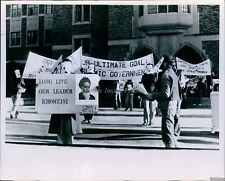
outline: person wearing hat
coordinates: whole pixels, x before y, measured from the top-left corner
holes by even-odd
[[[179,135],[180,128],[179,123],[180,122],[175,122],[175,116],[177,112],[177,104],[180,99],[181,101],[181,93],[180,89],[178,76],[176,74],[176,62],[174,57],[172,56],[166,55],[165,54],[164,59],[162,66],[163,71],[161,76],[159,80],[160,81],[159,85],[160,85],[158,92],[146,93],[145,94],[148,99],[153,100],[157,100],[159,104],[158,105],[161,110],[162,114],[162,129],[161,127],[162,135],[162,140],[165,145],[166,148],[174,148],[178,147],[177,139],[177,135]]]

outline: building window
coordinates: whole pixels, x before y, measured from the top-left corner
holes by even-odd
[[[157,5],[148,5],[148,14],[156,14],[157,12]]]
[[[11,32],[11,46],[20,46],[21,38],[21,33],[19,32]]]
[[[51,44],[52,42],[52,29],[46,29],[45,32],[45,44]]]
[[[84,38],[80,39],[74,39],[75,49],[76,50],[81,47],[82,47],[82,53],[87,54],[91,53],[90,52],[90,39],[88,38]]]
[[[28,16],[37,15],[38,15],[38,5],[28,5]]]
[[[84,13],[83,12],[84,17],[84,21],[90,21],[90,6],[89,5],[85,5],[84,7],[83,5],[83,9]]]
[[[176,5],[168,5],[168,12],[178,12],[178,6]]]
[[[182,5],[182,12],[186,13],[190,13],[190,5]]]
[[[144,12],[144,6],[139,6],[139,17],[143,16]]]
[[[88,38],[86,38],[82,40],[82,45],[83,49],[82,47],[82,52],[85,54],[89,54],[90,50],[90,39]]]
[[[75,5],[74,8],[74,23],[83,22],[90,22],[90,12],[91,10],[90,5]]]
[[[22,12],[22,5],[12,5],[11,8],[12,6],[12,10],[11,13],[12,11],[11,16],[14,17],[21,16]]]
[[[50,5],[46,5],[46,14],[52,14],[52,6]]]
[[[28,31],[27,34],[27,45],[36,45],[37,43],[38,37],[37,39],[37,34],[38,34],[37,30],[33,31]]]
[[[158,13],[167,13],[167,5],[159,5],[158,8]]]

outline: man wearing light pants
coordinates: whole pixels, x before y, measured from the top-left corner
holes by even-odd
[[[144,113],[143,122],[144,120],[143,125],[146,126],[151,125],[153,124],[153,120],[156,114],[157,101],[156,100],[152,101],[148,99],[144,96],[143,97],[143,106],[144,110],[143,111]],[[150,93],[154,91],[156,82],[156,77],[154,73],[153,72],[153,64],[147,64],[145,72],[143,76],[142,77],[141,82],[148,93]]]
[[[160,87],[159,92],[147,93],[145,93],[148,99],[153,100],[158,100],[159,102],[159,108],[161,109],[162,115],[162,140],[165,145],[166,148],[174,148],[178,147],[177,140],[177,136],[176,136],[179,131],[176,129],[180,129],[179,125],[179,121],[175,121],[175,116],[177,113],[178,103],[180,99],[181,101],[181,90],[180,90],[178,77],[176,74],[176,63],[174,57],[170,56],[166,55],[168,56],[164,56],[163,67],[163,71],[162,75],[159,80],[160,82]]]

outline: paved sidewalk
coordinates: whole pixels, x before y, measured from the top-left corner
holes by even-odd
[[[91,124],[82,124],[83,134],[75,135],[73,145],[71,146],[83,146],[106,147],[134,148],[151,149],[162,149],[164,146],[161,140],[161,116],[156,117],[152,126],[142,126],[143,120],[143,113],[142,109],[135,109],[132,111],[124,111],[122,110],[116,111],[111,108],[101,108],[97,114],[96,113]],[[41,144],[56,145],[56,135],[48,134],[48,130],[50,115],[37,114],[35,111],[34,106],[21,106],[19,116],[17,120],[7,118],[6,123],[6,141],[13,143]],[[212,118],[210,109],[183,109],[181,112],[181,122],[182,130],[179,142],[180,142],[180,149],[208,149],[217,150],[219,146],[219,138],[218,134],[211,134],[211,126]],[[83,120],[83,116],[81,114],[79,119]]]

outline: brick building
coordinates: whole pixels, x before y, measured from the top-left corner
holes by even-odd
[[[27,59],[29,51],[45,56],[50,57],[52,56],[52,26],[53,20],[52,9],[52,5],[43,5],[31,4],[27,5],[23,4],[13,4],[11,5],[6,5],[6,52],[7,70],[7,74],[6,76],[7,80],[10,76],[11,71],[12,73],[11,62],[13,59],[22,72]],[[26,80],[25,82],[28,87],[26,93],[29,95],[34,95],[35,88],[34,87],[34,80]],[[7,96],[9,96],[9,89],[8,83],[6,87]]]
[[[28,51],[32,51],[48,57],[57,58],[61,55],[65,58],[82,45],[83,50],[83,54],[98,58],[114,60],[128,60],[140,57],[150,53],[154,54],[155,64],[165,54],[169,54],[174,55],[190,63],[199,63],[207,59],[211,59],[213,71],[218,74],[219,68],[219,5],[146,5],[142,6],[134,5],[44,5],[7,5],[7,61],[12,59],[21,60],[26,60]],[[108,87],[112,83],[107,81],[102,83],[102,87]]]

